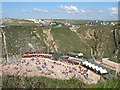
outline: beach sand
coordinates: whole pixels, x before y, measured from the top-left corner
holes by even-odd
[[[25,76],[29,77],[36,76],[44,76],[52,78],[62,79],[62,80],[71,78],[75,76],[81,74],[77,72],[81,71],[80,70],[78,66],[81,66],[79,65],[72,65],[68,63],[64,63],[59,61],[56,61],[44,58],[30,58],[26,59],[22,59],[21,62],[22,63],[15,63],[8,65],[0,65],[0,68],[2,68],[2,73],[6,75],[14,75]],[[72,69],[74,68],[77,70]],[[73,72],[70,72],[71,71]]]

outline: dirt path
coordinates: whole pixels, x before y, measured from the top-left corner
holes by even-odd
[[[51,51],[56,51],[57,52],[58,51],[58,47],[55,42],[53,38],[53,35],[51,33],[51,29],[47,30],[43,30],[44,36],[45,37],[44,40],[45,43]]]
[[[3,48],[5,56],[5,61],[6,59],[5,63],[7,63],[8,57],[7,49],[6,45],[7,47],[6,42],[6,37],[4,31],[3,33],[3,29],[1,32],[3,45]]]

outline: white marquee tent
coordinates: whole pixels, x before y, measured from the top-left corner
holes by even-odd
[[[92,64],[90,62],[89,65],[90,69],[92,66]]]
[[[103,69],[103,68],[91,63],[87,61],[83,61],[85,62],[82,62],[82,64],[90,68],[92,68],[98,72],[99,70],[101,74],[108,73],[106,69]]]
[[[96,68],[95,65],[95,64],[93,64],[91,65],[94,70]]]
[[[101,74],[108,73],[106,69],[103,69],[101,70],[100,71]]]

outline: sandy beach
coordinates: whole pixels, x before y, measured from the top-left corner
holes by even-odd
[[[25,76],[29,77],[34,76],[44,76],[52,78],[62,79],[63,80],[68,79],[74,77],[79,78],[83,75],[87,75],[87,73],[86,68],[81,67],[83,66],[78,65],[74,65],[64,62],[65,63],[58,61],[56,61],[45,58],[26,58],[25,60],[25,58],[20,61],[22,62],[14,62],[13,64],[7,65],[0,65],[0,66],[2,69],[2,73],[6,75],[14,75]]]

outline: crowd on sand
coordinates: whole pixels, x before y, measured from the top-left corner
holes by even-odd
[[[1,65],[3,74],[12,75],[18,76],[16,75],[23,76],[29,76],[27,77],[31,76],[29,77],[34,76],[46,76],[52,78],[63,79],[61,80],[68,79],[74,77],[74,78],[78,78],[78,79],[82,77],[87,77],[88,75],[88,70],[80,65],[73,65],[69,63],[65,62],[51,60],[46,58],[29,58],[21,60],[21,62],[14,62],[13,64],[7,65]]]

